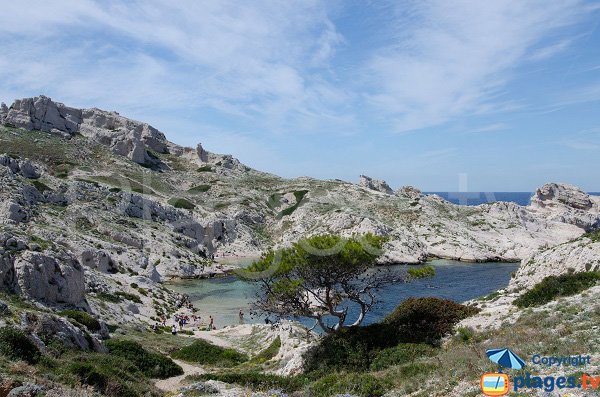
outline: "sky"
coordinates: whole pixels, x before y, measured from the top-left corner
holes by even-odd
[[[531,191],[547,182],[568,182],[589,191],[600,191],[600,1],[560,0],[471,1],[439,0],[395,1],[377,0],[277,1],[181,0],[174,2],[154,1],[32,0],[25,2],[0,0],[0,99],[10,105],[14,99],[43,94],[71,106],[115,110],[125,116],[150,123],[175,143],[193,147],[200,141],[208,151],[232,154],[250,167],[288,177],[308,176],[356,181],[361,173],[387,181],[394,188],[410,184],[426,191]]]

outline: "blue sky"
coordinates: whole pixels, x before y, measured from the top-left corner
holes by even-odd
[[[549,1],[302,1],[177,1],[126,1],[53,1],[3,2],[0,17],[0,99],[10,104],[14,98],[44,94],[72,106],[116,110],[129,117],[149,122],[177,143],[192,146],[200,141],[210,151],[232,154],[250,166],[284,176],[309,176],[355,181],[360,173],[387,180],[393,188],[410,184],[427,191],[455,191],[466,177],[469,191],[530,191],[548,181],[569,182],[590,191],[600,191],[600,1],[557,0]]]

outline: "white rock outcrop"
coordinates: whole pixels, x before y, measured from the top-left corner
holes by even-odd
[[[53,256],[43,253],[26,251],[14,259],[15,289],[22,294],[32,299],[54,303],[81,304],[84,299],[85,286],[83,269],[77,260],[66,254],[57,254]]]
[[[359,186],[361,186],[373,190],[392,195],[393,191],[390,187],[384,180],[374,179],[370,177],[363,175],[359,175]]]

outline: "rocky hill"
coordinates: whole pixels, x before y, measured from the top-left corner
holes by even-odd
[[[470,207],[454,205],[435,195],[426,195],[411,186],[394,191],[383,181],[361,176],[359,184],[309,178],[285,179],[249,168],[230,155],[220,155],[206,151],[200,144],[195,148],[182,147],[167,140],[164,134],[146,123],[130,120],[114,112],[93,109],[75,109],[42,96],[15,101],[10,107],[2,104],[0,113],[0,213],[0,285],[48,305],[84,306],[101,317],[119,317],[119,321],[142,320],[165,313],[178,299],[158,283],[170,277],[204,277],[228,270],[210,259],[215,255],[255,256],[270,246],[283,245],[308,235],[323,233],[373,233],[389,237],[383,263],[418,263],[434,257],[473,261],[518,261],[544,249],[563,244],[600,225],[600,200],[566,184],[549,184],[539,188],[528,207],[502,202]]]

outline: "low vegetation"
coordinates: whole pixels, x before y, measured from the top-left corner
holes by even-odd
[[[65,310],[57,314],[68,318],[75,321],[75,322],[85,326],[88,330],[92,332],[96,332],[100,330],[101,326],[99,321],[89,314],[85,312],[76,310]]]
[[[199,185],[189,189],[188,192],[193,193],[203,193],[209,191],[211,187],[210,185]]]
[[[435,274],[435,269],[434,267],[430,265],[414,268],[410,268],[407,272],[410,277],[415,279],[433,277]]]
[[[39,350],[35,345],[25,334],[25,333],[17,329],[10,327],[2,327],[0,330],[0,355],[4,356],[15,361],[24,361],[30,364],[34,364],[38,362],[41,355]]]
[[[545,278],[531,289],[523,294],[514,301],[515,305],[522,308],[535,306],[539,306],[561,297],[574,295],[596,285],[600,282],[600,272],[581,272],[579,273],[564,274],[557,276],[549,276]]]
[[[182,348],[172,353],[171,357],[185,361],[198,364],[209,365],[219,367],[232,367],[245,362],[248,361],[248,356],[233,349],[216,346],[204,340],[199,339],[190,345]]]
[[[146,377],[163,379],[183,374],[182,368],[167,357],[157,353],[153,353],[146,350],[137,342],[125,340],[108,340],[105,344],[109,350],[111,355],[118,356],[131,361]]]
[[[195,205],[186,199],[182,198],[171,198],[167,203],[177,208],[192,210],[195,208]]]

